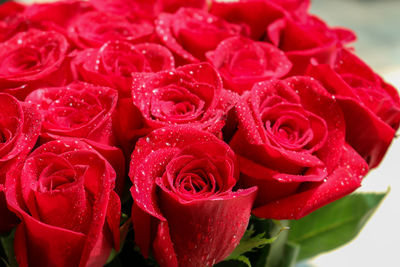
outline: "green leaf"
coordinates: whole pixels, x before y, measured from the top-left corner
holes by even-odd
[[[232,253],[228,256],[227,260],[233,259],[237,259],[244,253],[253,251],[258,248],[261,248],[267,244],[269,244],[275,241],[277,237],[277,235],[271,238],[265,238],[265,233],[262,233],[255,236],[251,236],[255,233],[253,229],[250,229],[245,232],[239,244]]]
[[[14,249],[13,244],[14,246],[14,242],[15,228],[14,230],[10,232],[7,236],[1,236],[0,238],[1,244],[7,257],[7,265],[5,266],[15,267],[19,266],[18,265],[15,258]]]
[[[259,265],[256,267],[281,267],[282,265],[283,258],[285,257],[285,249],[288,237],[288,234],[290,230],[288,227],[289,223],[289,221],[285,220],[283,221],[274,221],[279,227],[289,229],[289,231],[285,231],[283,232],[279,235],[277,240],[271,245],[269,253],[265,263],[263,265]]]
[[[252,266],[251,262],[246,253],[256,252],[258,250],[264,247],[265,245],[273,243],[279,237],[281,232],[288,229],[287,227],[283,226],[279,222],[279,227],[277,232],[272,233],[272,237],[266,238],[267,232],[263,232],[258,234],[255,234],[256,231],[253,224],[250,227],[245,233],[242,238],[239,244],[231,254],[224,260],[229,261],[235,260],[246,264],[248,267]]]
[[[237,257],[236,260],[242,262],[248,266],[249,267],[251,267],[251,264],[249,260],[246,256],[241,255]]]
[[[300,246],[297,244],[291,242],[287,242],[286,244],[285,242],[284,253],[281,262],[280,267],[294,267],[297,261],[298,256],[300,251]]]
[[[292,242],[300,245],[301,248],[298,260],[302,260],[333,249],[345,244],[351,240],[357,235],[376,209],[389,190],[385,193],[359,193],[350,195],[338,200],[319,209],[304,218],[291,222],[290,227],[289,235],[288,239]]]

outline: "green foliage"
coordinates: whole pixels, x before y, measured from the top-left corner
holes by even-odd
[[[374,212],[387,193],[361,193],[349,195],[326,206],[297,221],[292,221],[290,225],[290,230],[288,239],[293,243],[297,244],[301,247],[299,255],[299,260],[306,259],[315,256],[320,253],[334,249],[345,244],[354,238],[360,231]]]

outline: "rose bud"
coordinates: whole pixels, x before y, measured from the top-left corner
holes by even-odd
[[[162,43],[177,55],[179,62],[188,63],[195,63],[205,59],[205,52],[215,49],[220,42],[228,37],[240,35],[241,33],[246,34],[242,26],[231,24],[204,11],[198,9],[186,8],[180,8],[175,14],[161,13],[155,22],[156,26],[156,32]]]
[[[314,60],[307,70],[307,74],[314,77],[320,81],[330,93],[334,95],[340,104],[344,114],[346,122],[346,140],[369,164],[371,168],[376,167],[381,161],[394,137],[396,131],[399,127],[400,121],[400,101],[398,93],[396,89],[382,80],[370,67],[355,55],[347,50],[343,49],[338,52],[333,68],[326,64],[319,64]]]
[[[190,125],[216,133],[219,133],[225,122],[226,114],[234,105],[238,97],[235,93],[226,90],[222,88],[222,82],[220,77],[216,70],[208,63],[202,63],[183,66],[171,71],[164,71],[152,74],[138,76],[134,81],[132,89],[133,103],[141,112],[149,128],[154,129],[175,124],[181,124]]]
[[[132,75],[139,72],[155,72],[172,69],[174,68],[174,60],[173,56],[169,50],[161,45],[149,43],[145,43],[133,45],[127,42],[121,41],[109,41],[101,47],[97,49],[85,49],[77,54],[71,64],[74,70],[76,78],[90,83],[100,85],[112,87],[118,89],[119,93],[119,97],[130,97],[131,93]]]
[[[46,143],[35,150],[22,162],[15,168],[7,174],[6,185],[7,189],[6,196],[9,207],[17,214],[21,221],[15,232],[14,247],[16,258],[20,266],[104,266],[112,248],[119,249],[119,237],[120,201],[114,190],[115,172],[109,163],[98,153],[89,147],[86,143],[71,139]]]
[[[79,48],[83,48],[101,47],[105,42],[118,40],[121,41],[127,41],[133,43],[141,43],[150,40],[154,30],[150,22],[138,19],[130,20],[127,19],[118,15],[108,14],[95,11],[86,13],[78,18],[69,26],[68,30],[69,36]]]
[[[56,86],[64,84],[69,78],[62,67],[65,60],[69,45],[65,37],[57,32],[51,31],[46,32],[33,29],[19,33],[7,41],[0,44],[0,88],[9,93],[18,96],[21,100],[32,90],[41,86]]]
[[[140,248],[143,255],[147,257],[150,248],[158,263],[162,266],[210,266],[222,260],[230,254],[238,244],[247,227],[251,209],[256,193],[256,188],[234,190],[238,177],[238,166],[236,162],[235,155],[228,145],[210,133],[189,126],[170,126],[153,131],[146,137],[139,140],[132,156],[130,171],[130,176],[133,184],[131,191],[134,201],[132,216],[136,242]]]
[[[251,89],[255,82],[276,78],[280,78],[289,72],[292,65],[283,52],[272,45],[262,42],[256,42],[243,37],[232,37],[222,41],[214,51],[207,52],[206,56],[208,60],[219,72],[223,78],[225,87],[240,94]]]
[[[22,102],[20,102],[9,94],[0,93],[0,139],[1,143],[0,148],[0,234],[12,229],[15,225],[17,221],[16,216],[8,210],[4,195],[6,174],[10,170],[15,167],[16,162],[23,159],[31,150],[35,144],[39,135],[41,123],[39,114],[32,105]]]
[[[315,16],[307,16],[301,20],[297,20],[286,16],[276,21],[268,26],[267,31],[266,40],[270,42],[286,53],[287,56],[294,65],[289,75],[304,75],[311,58],[315,58],[322,63],[332,64],[338,50],[346,44],[355,40],[357,36],[351,31],[344,28],[330,28],[322,20]]]
[[[242,101],[237,104],[236,109],[239,128],[231,140],[230,145],[237,155],[239,160],[241,176],[240,181],[242,187],[258,186],[258,194],[253,211],[254,215],[265,218],[282,219],[299,219],[318,208],[350,193],[360,186],[361,181],[368,170],[368,164],[345,142],[345,121],[340,106],[330,94],[314,79],[307,77],[295,77],[282,81],[273,80],[256,83],[251,90],[242,95]]]

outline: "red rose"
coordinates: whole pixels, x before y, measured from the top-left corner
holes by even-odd
[[[129,18],[133,16],[133,15],[149,19],[154,19],[161,11],[170,12],[176,12],[179,8],[184,7],[190,7],[202,9],[207,9],[207,0],[137,0],[133,1],[119,0],[90,0],[91,3],[99,10],[106,13],[111,13],[124,16]]]
[[[257,185],[259,190],[253,213],[258,217],[281,219],[298,219],[318,208],[351,192],[359,186],[363,176],[367,173],[368,167],[364,160],[345,142],[345,122],[339,105],[323,87],[314,79],[306,77],[295,77],[282,81],[269,81],[257,83],[251,91],[245,93],[236,108],[239,122],[239,129],[229,144],[237,154],[239,159],[242,185],[246,187]]]
[[[315,61],[309,66],[307,74],[312,76],[321,81],[327,90],[336,97],[341,106],[345,116],[346,124],[346,139],[364,159],[368,162],[370,167],[375,167],[379,164],[386,152],[400,124],[400,100],[396,89],[386,83],[366,64],[353,54],[343,48],[338,53],[333,67],[325,64],[318,65]]]
[[[283,52],[272,45],[262,42],[256,42],[243,37],[232,37],[222,41],[214,51],[210,51],[205,54],[208,59],[220,73],[224,81],[225,88],[226,88],[241,94],[243,92],[251,89],[255,82],[266,80],[273,78],[280,78],[288,73],[292,65]]]
[[[10,95],[2,93],[0,93],[0,139],[1,143],[0,148],[0,227],[0,233],[7,231],[13,228],[16,222],[16,216],[8,210],[5,200],[4,189],[5,191],[4,185],[7,172],[14,167],[16,162],[22,159],[28,154],[35,144],[40,132],[40,127],[41,123],[39,113],[34,109],[32,105],[19,101]]]
[[[160,0],[162,4],[162,10],[166,12],[174,13],[182,7],[190,7],[205,10],[209,9],[208,8],[207,0]]]
[[[224,125],[227,112],[234,104],[237,98],[236,94],[223,89],[221,79],[219,75],[211,65],[207,63],[193,64],[180,67],[172,71],[164,71],[152,74],[138,76],[134,81],[132,90],[133,102],[136,107],[140,110],[149,128],[154,129],[174,124],[182,124],[189,125],[208,130],[214,133],[218,133]]]
[[[103,144],[113,144],[113,138],[111,129],[112,125],[112,113],[114,112],[118,97],[116,90],[106,87],[102,87],[80,82],[76,82],[67,86],[46,88],[37,89],[27,96],[26,102],[35,104],[43,117],[42,134],[45,137],[64,136],[85,138]]]
[[[33,29],[28,31],[19,33],[4,43],[0,43],[0,88],[7,89],[5,91],[23,98],[31,90],[40,86],[55,86],[63,84],[68,78],[62,66],[65,60],[69,45],[64,36],[56,32],[51,31],[45,32]]]
[[[145,43],[134,45],[126,42],[114,41],[105,43],[100,49],[87,49],[78,53],[72,63],[72,66],[75,70],[77,78],[96,84],[108,86],[118,89],[119,93],[119,99],[113,119],[114,133],[119,145],[123,148],[128,158],[132,152],[134,144],[136,139],[149,131],[141,130],[143,123],[140,113],[133,105],[131,97],[132,76],[140,72],[155,72],[174,68],[174,59],[170,51],[166,48],[157,44]]]
[[[309,63],[311,58],[315,58],[322,63],[332,64],[338,50],[345,44],[353,41],[357,38],[352,31],[342,28],[330,28],[321,20],[315,16],[308,16],[301,19],[294,19],[287,16],[277,20],[268,26],[266,39],[284,51],[293,64],[291,74],[299,74],[303,75]]]
[[[8,204],[16,213],[22,222],[17,227],[14,240],[14,247],[17,260],[20,266],[102,266],[106,262],[112,247],[118,249],[119,245],[120,200],[113,190],[115,177],[115,172],[109,163],[99,154],[83,142],[71,140],[58,140],[44,144],[31,153],[27,159],[7,174],[6,185],[7,189],[6,196]]]
[[[140,17],[146,19],[152,19],[158,15],[161,12],[162,8],[161,4],[161,0],[136,0],[132,1],[122,0],[90,0],[94,7],[100,11],[105,13],[118,15],[119,16],[123,16],[128,18],[133,17]]]
[[[121,41],[111,41],[104,44],[101,48],[95,49],[87,49],[78,53],[72,63],[72,67],[76,70],[79,79],[95,84],[117,88],[119,92],[119,97],[130,97],[131,93],[132,75],[138,72],[157,72],[174,68],[174,60],[173,56],[169,50],[162,46],[157,44],[145,43],[134,45]]]
[[[276,4],[276,2],[287,2],[289,1],[269,0],[253,0],[227,1],[216,1],[214,0],[211,6],[210,13],[223,19],[229,22],[247,25],[250,30],[250,35],[253,40],[260,40],[264,36],[267,26],[277,19],[282,17],[285,15],[292,15],[292,13],[287,14],[287,12],[283,9],[281,5]]]
[[[155,22],[156,26],[156,32],[161,41],[165,45],[178,56],[180,61],[192,63],[198,62],[205,59],[205,52],[215,49],[220,42],[228,37],[240,35],[243,31],[243,27],[233,24],[231,24],[204,11],[198,9],[186,8],[180,8],[175,14],[161,13]]]
[[[25,7],[24,5],[14,2],[5,2],[0,5],[0,42],[4,42],[18,32],[26,30],[28,26],[21,14],[24,11]]]
[[[36,27],[41,29],[58,31],[66,36],[68,35],[67,28],[80,16],[90,11],[93,11],[94,9],[88,2],[79,0],[66,0],[62,1],[56,1],[48,3],[44,3],[27,5],[25,10],[23,14],[24,18],[28,21],[31,27]]]
[[[147,258],[149,248],[152,246],[153,254],[161,266],[210,266],[222,260],[230,254],[238,243],[247,226],[251,208],[256,192],[256,187],[245,190],[232,191],[238,179],[238,170],[234,153],[229,146],[211,134],[191,127],[173,126],[155,130],[148,136],[139,140],[132,156],[130,174],[133,184],[131,192],[135,202],[132,211],[132,217],[135,233],[135,239],[143,254]],[[149,227],[154,222],[154,228]]]
[[[26,102],[35,104],[41,115],[42,119],[41,143],[65,137],[73,137],[82,139],[89,144],[112,164],[117,173],[117,185],[116,189],[119,194],[124,184],[125,174],[125,168],[124,157],[122,151],[114,146],[116,141],[113,133],[112,124],[112,117],[116,107],[118,95],[116,90],[106,87],[102,87],[80,82],[76,82],[67,86],[61,87],[42,88],[34,91],[26,97]]]
[[[94,11],[86,13],[79,17],[69,26],[68,30],[70,38],[73,40],[78,47],[83,48],[100,47],[106,42],[115,40],[126,41],[134,43],[138,43],[148,41],[153,33],[153,27],[150,22],[144,20],[136,19],[129,20],[121,16]]]

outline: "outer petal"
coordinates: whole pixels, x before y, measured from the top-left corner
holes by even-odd
[[[343,150],[339,165],[326,179],[326,181],[312,185],[308,189],[306,185],[301,192],[282,199],[276,200],[253,210],[253,214],[259,217],[277,219],[298,219],[323,206],[352,192],[360,186],[362,179],[368,171],[367,163],[348,145],[343,148]]]
[[[178,260],[180,266],[211,266],[227,257],[234,249],[238,244],[247,227],[251,208],[256,195],[256,187],[241,191],[234,192],[222,198],[199,200],[187,203],[182,203],[173,196],[161,190],[160,201],[161,209],[167,220],[170,234]],[[168,257],[163,259],[168,262]]]
[[[346,121],[346,140],[368,163],[371,168],[376,167],[382,159],[391,142],[400,121],[400,103],[398,93],[390,86],[386,86],[384,82],[364,63],[347,51],[344,50],[339,53],[338,61],[342,64],[337,64],[335,69],[325,64],[318,64],[314,62],[308,66],[307,74],[312,76],[319,80],[336,98],[340,104]],[[364,103],[364,99],[343,79],[342,75],[353,75],[368,82],[373,89],[364,93],[367,94],[379,94],[380,97],[373,96],[377,100],[372,104],[383,108],[384,112],[376,114],[372,111],[369,103]],[[366,101],[371,101],[370,96]],[[376,101],[381,101],[378,105]],[[385,115],[380,117],[378,115]]]

